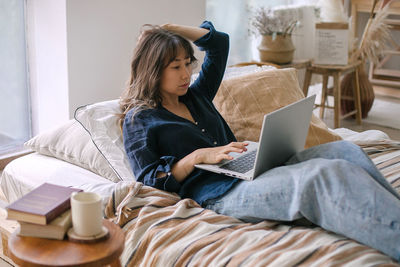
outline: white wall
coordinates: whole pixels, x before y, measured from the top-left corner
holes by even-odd
[[[171,1],[159,0],[144,1],[136,0],[119,0],[115,1],[103,0],[67,0],[67,29],[69,88],[69,111],[71,116],[78,106],[100,101],[118,98],[130,76],[130,64],[132,52],[141,26],[146,23],[159,24],[170,22],[195,26],[200,24],[205,19],[205,1],[193,0],[175,0]]]
[[[35,47],[31,47],[33,64],[31,66],[34,91],[32,98],[34,105],[39,108],[33,113],[34,135],[73,117],[74,110],[79,106],[100,101],[118,98],[122,91],[129,77],[131,55],[141,26],[146,23],[155,24],[160,24],[169,22],[195,26],[199,25],[205,18],[205,0],[150,0],[146,1],[134,0],[27,0],[29,16],[34,26],[29,30]]]

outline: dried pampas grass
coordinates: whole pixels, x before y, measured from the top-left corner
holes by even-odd
[[[393,41],[390,32],[390,26],[386,24],[385,20],[386,20],[389,14],[388,9],[393,0],[389,1],[384,7],[378,10],[374,17],[374,10],[376,5],[378,1],[375,0],[370,15],[369,19],[366,26],[361,40],[358,48],[352,56],[352,60],[360,59],[364,61],[367,59],[374,63],[378,63],[379,59],[382,55],[387,46],[386,44],[390,41]]]
[[[358,74],[360,91],[362,118],[366,118],[372,106],[375,97],[372,85],[369,80],[368,76],[365,71],[363,63],[368,59],[373,63],[378,63],[381,56],[382,56],[388,42],[392,40],[390,33],[390,27],[385,21],[389,13],[388,10],[393,0],[384,0],[383,5],[375,14],[375,8],[378,0],[374,0],[369,19],[365,28],[358,49],[353,54],[351,58],[352,61],[361,60],[362,63],[358,69]],[[342,96],[353,96],[355,74],[352,73],[345,76],[341,83]],[[354,110],[354,102],[342,99],[341,102],[341,113],[344,114]]]

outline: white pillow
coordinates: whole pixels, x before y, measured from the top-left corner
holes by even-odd
[[[40,134],[34,137],[25,143],[25,146],[41,154],[57,158],[89,170],[113,182],[117,182],[121,180],[92,142],[91,142],[89,134],[85,131],[79,123],[74,120],[71,120],[63,124]]]
[[[90,135],[93,142],[101,153],[105,157],[109,164],[115,171],[121,180],[125,181],[134,180],[134,175],[131,169],[123,144],[122,137],[122,133],[118,124],[118,116],[121,112],[118,102],[118,100],[110,100],[80,107],[75,112],[75,118],[86,130]]]

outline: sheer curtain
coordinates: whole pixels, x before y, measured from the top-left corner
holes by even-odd
[[[0,0],[0,154],[14,150],[30,137],[30,117],[29,98],[26,59],[25,24],[25,16],[24,12],[25,0]]]
[[[316,0],[206,0],[206,18],[214,23],[217,29],[226,32],[230,35],[230,52],[228,65],[236,64],[240,62],[246,62],[254,60],[259,60],[258,56],[258,52],[256,48],[259,41],[256,37],[252,36],[249,32],[249,21],[253,13],[254,9],[261,6],[277,8],[283,6],[286,8],[292,8],[293,15],[301,22],[299,26],[293,33],[293,39],[296,47],[295,58],[311,58],[312,54],[313,36],[315,17],[313,8],[318,1]],[[305,6],[299,12],[299,6]]]

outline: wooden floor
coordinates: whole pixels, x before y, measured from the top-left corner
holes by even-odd
[[[347,128],[355,131],[360,132],[368,130],[380,130],[388,134],[391,139],[395,140],[400,141],[400,130],[388,127],[385,127],[378,125],[364,122],[360,125],[357,124],[355,119],[349,118],[341,120],[341,127]],[[378,99],[383,97],[385,100],[389,100],[400,105],[400,88],[389,88],[374,86],[375,97]],[[325,110],[327,111],[323,120],[328,126],[328,127],[333,128],[334,123],[333,122],[333,111],[329,110]],[[400,114],[396,115],[399,116]]]

